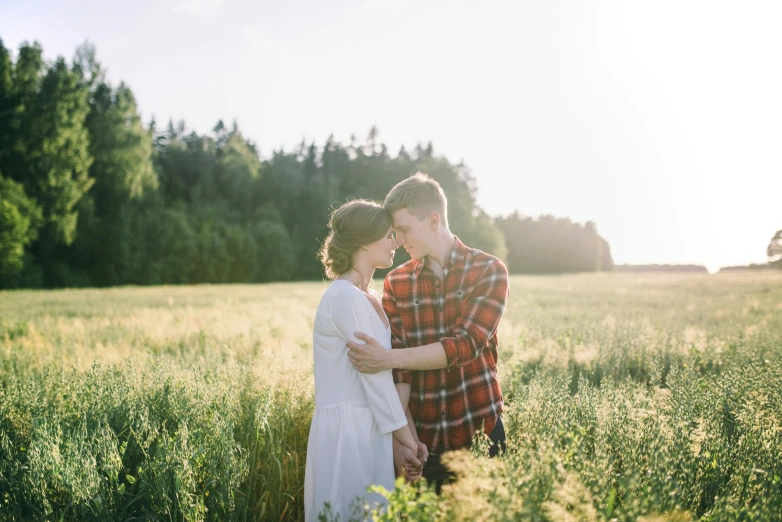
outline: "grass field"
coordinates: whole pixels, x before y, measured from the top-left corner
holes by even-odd
[[[463,477],[437,499],[408,487],[392,493],[391,506],[417,520],[782,520],[782,272],[738,273],[721,275],[607,274],[512,278],[510,301],[500,328],[501,381],[507,403],[508,454],[492,461],[480,455],[481,443],[469,454],[454,454],[453,463]],[[311,323],[324,283],[299,283],[256,286],[155,287],[90,290],[0,292],[0,520],[301,520],[306,441],[313,407]]]

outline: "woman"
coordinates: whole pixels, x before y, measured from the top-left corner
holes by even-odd
[[[408,426],[407,419],[394,385],[391,371],[368,375],[357,372],[348,359],[346,341],[356,339],[354,332],[368,332],[387,349],[391,348],[389,323],[381,305],[381,297],[369,287],[375,269],[392,267],[396,243],[390,215],[378,203],[355,199],[334,210],[329,223],[330,232],[320,251],[320,259],[332,282],[322,297],[316,313],[313,339],[316,407],[309,435],[305,477],[305,520],[314,522],[328,503],[331,512],[345,521],[351,518],[351,506],[358,496],[370,502],[383,502],[381,495],[367,493],[367,487],[375,483],[391,491],[394,487],[392,436],[419,455],[419,446]]]

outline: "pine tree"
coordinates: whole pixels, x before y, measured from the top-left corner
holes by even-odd
[[[13,65],[9,51],[5,48],[0,38],[0,170],[8,167],[7,163],[12,150],[16,131],[14,127],[16,116],[16,104],[14,98],[13,69]]]
[[[108,84],[101,82],[95,88],[90,112],[86,122],[90,138],[89,150],[93,160],[89,173],[95,184],[90,193],[94,200],[97,214],[101,217],[110,215],[127,200],[141,197],[146,190],[153,190],[158,186],[152,163],[152,139],[149,132],[143,126],[132,92],[123,83],[114,91]]]
[[[40,239],[45,242],[53,242],[68,245],[74,241],[78,215],[75,206],[94,182],[89,176],[89,168],[92,162],[89,152],[89,135],[84,124],[89,110],[88,93],[80,84],[78,76],[68,68],[63,59],[59,58],[43,79],[39,93],[29,110],[29,126],[30,134],[27,170],[29,174],[25,180],[25,189],[42,206],[47,234]]]
[[[21,45],[16,63],[12,64],[7,50],[3,47],[0,51],[0,90],[0,144],[0,170],[6,176],[27,186],[28,169],[30,162],[29,152],[32,140],[36,138],[35,133],[31,125],[31,109],[38,97],[41,85],[41,79],[45,69],[40,46],[37,42],[31,45],[25,43]]]

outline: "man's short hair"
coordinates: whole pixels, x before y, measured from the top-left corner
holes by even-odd
[[[442,224],[448,228],[447,207],[447,199],[439,183],[422,172],[418,172],[395,185],[389,192],[383,203],[386,210],[391,214],[403,209],[407,209],[412,214],[422,220],[432,213],[440,214]]]

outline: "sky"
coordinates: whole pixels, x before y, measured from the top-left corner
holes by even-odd
[[[650,1],[566,0],[467,1],[349,0],[271,2],[255,0],[79,0],[0,0],[0,39],[13,51],[25,40],[41,42],[46,58],[70,57],[81,42],[91,41],[111,83],[123,81],[132,88],[145,121],[185,120],[188,129],[208,133],[219,119],[234,120],[266,157],[281,147],[290,150],[304,139],[322,144],[331,133],[345,144],[354,133],[362,142],[374,124],[391,151],[432,140],[436,153],[467,164],[478,182],[478,204],[493,217],[517,211],[526,216],[550,214],[582,222],[592,220],[610,244],[615,263],[696,263],[709,268],[766,261],[765,250],[774,232],[782,227],[782,30],[782,1],[659,0]]]

